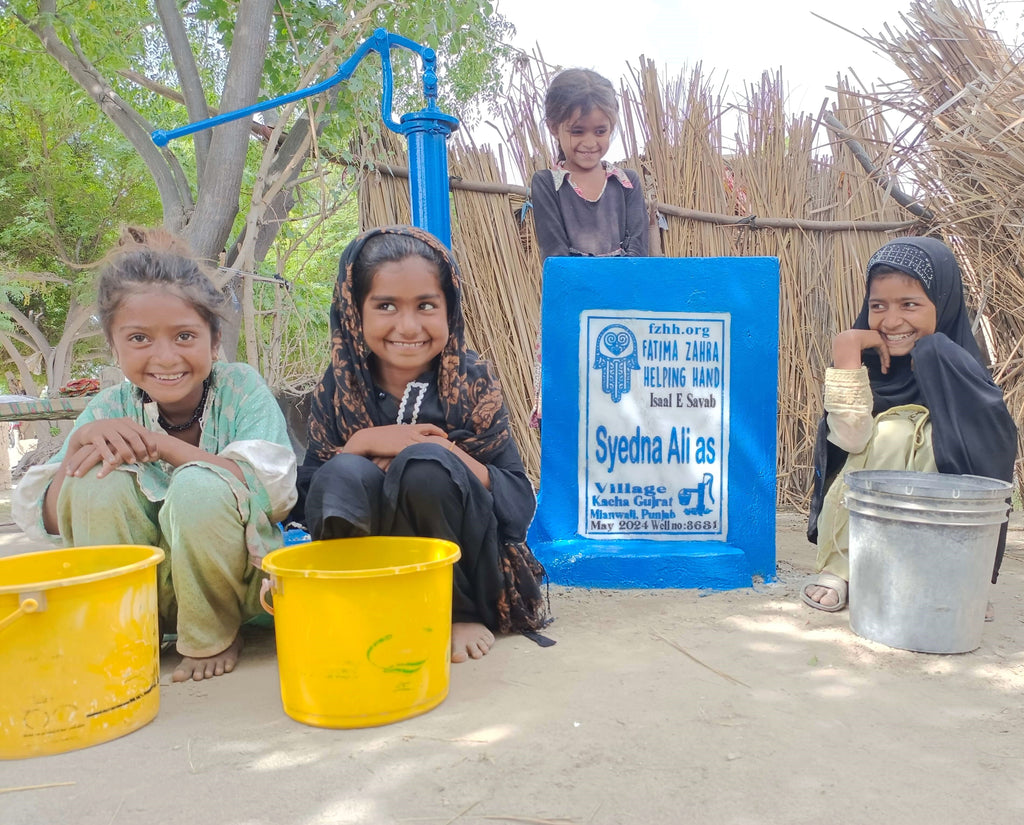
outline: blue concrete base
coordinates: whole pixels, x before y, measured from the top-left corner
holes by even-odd
[[[620,543],[579,540],[562,540],[530,546],[545,568],[551,581],[560,585],[614,589],[637,588],[662,588],[726,590],[751,586],[755,574],[767,581],[774,580],[774,571],[752,571],[747,553],[742,549],[723,542],[677,542],[626,540]]]

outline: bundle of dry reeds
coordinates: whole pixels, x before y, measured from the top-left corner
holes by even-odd
[[[954,3],[949,0],[917,0],[902,18],[904,30],[888,29],[876,38],[864,38],[887,54],[908,78],[903,86],[864,96],[880,109],[893,110],[910,118],[919,128],[894,146],[895,153],[925,190],[928,205],[935,213],[934,227],[958,253],[973,310],[988,321],[985,338],[994,360],[993,373],[1017,422],[1024,413],[1024,245],[1021,236],[1024,219],[1024,67],[1020,51],[1011,53],[998,35],[987,27],[977,2]]]

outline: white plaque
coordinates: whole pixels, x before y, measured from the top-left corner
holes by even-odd
[[[728,447],[729,443],[730,315],[726,313],[653,312],[629,310],[581,312],[580,359],[580,456],[580,490],[579,535],[592,539],[615,538],[723,540],[727,534]]]

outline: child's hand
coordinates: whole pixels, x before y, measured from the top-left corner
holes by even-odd
[[[64,461],[65,473],[72,477],[81,477],[99,463],[103,465],[96,477],[101,478],[120,465],[155,461],[160,458],[158,435],[126,417],[93,421],[81,427],[72,435]]]
[[[835,336],[833,340],[833,363],[836,368],[843,369],[857,369],[862,365],[861,354],[864,350],[873,349],[877,350],[881,363],[881,369],[883,374],[887,373],[890,363],[890,356],[886,343],[876,330],[849,329]]]
[[[406,447],[418,443],[436,442],[439,438],[447,442],[447,433],[441,428],[432,424],[397,424],[367,428],[359,431],[349,439],[342,452],[366,456],[385,469],[392,459]],[[384,459],[386,463],[377,460]]]

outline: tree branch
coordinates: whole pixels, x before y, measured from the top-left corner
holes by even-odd
[[[247,236],[253,230],[247,221],[224,258],[228,265],[242,264],[247,267],[264,260],[282,225],[286,221],[295,201],[294,186],[305,165],[305,161],[317,150],[317,140],[323,129],[323,118],[314,116],[314,101],[306,101],[303,113],[282,140],[280,135],[295,105],[291,104],[282,114],[274,131],[265,137],[270,144],[264,152],[273,152],[273,161],[268,166],[266,155],[261,168],[267,184],[267,191],[260,196],[266,204],[257,224],[257,236],[252,245],[251,261],[241,260],[242,250],[247,247]],[[332,60],[336,60],[337,42],[348,42],[372,25],[375,12],[388,0],[373,0],[347,20],[341,30],[331,40],[331,45],[322,49],[317,58],[304,73],[299,85],[300,89],[312,82]],[[338,95],[339,87],[335,85],[325,93],[326,106],[319,110],[329,109]]]
[[[71,281],[51,273],[42,273],[14,270],[4,266],[0,271],[4,276],[5,280],[18,281],[26,281],[32,283],[56,283],[65,286],[71,286]]]
[[[664,214],[718,225],[744,227],[751,229],[777,228],[782,229],[798,229],[809,231],[900,231],[909,229],[920,224],[920,221],[887,222],[875,221],[826,221],[796,218],[775,218],[769,217],[728,215],[695,210],[658,202],[655,207]]]
[[[848,147],[862,167],[868,174],[869,179],[876,181],[894,200],[913,214],[918,216],[926,221],[932,221],[935,217],[934,213],[922,205],[914,198],[902,191],[895,179],[890,177],[882,170],[876,167],[861,144],[840,120],[830,113],[826,112],[822,118],[826,123]]]
[[[45,336],[39,328],[28,316],[23,313],[14,305],[8,301],[0,301],[0,310],[10,315],[29,337],[34,345],[45,357],[51,347]]]
[[[35,396],[39,396],[39,388],[35,381],[28,364],[28,359],[20,353],[14,345],[10,338],[7,334],[0,332],[0,343],[6,351],[18,370],[20,378],[26,392],[30,395]]]
[[[92,316],[92,305],[81,305],[73,298],[68,310],[64,327],[60,339],[48,359],[48,385],[58,387],[64,384],[69,375],[72,361],[74,344],[77,338],[77,334]]]
[[[168,100],[184,105],[186,100],[181,93],[174,89],[154,81],[139,73],[129,69],[117,70],[118,75],[141,87],[158,94]],[[271,127],[252,119],[250,123],[251,133],[262,140],[268,140],[272,131]],[[199,115],[189,115],[198,119],[213,117],[221,113],[217,107],[206,105],[204,113]],[[208,129],[202,132],[196,134],[208,134]]]
[[[171,55],[181,86],[186,108],[190,121],[197,121],[208,117],[206,98],[202,83],[184,24],[176,0],[156,0],[155,5],[160,18]],[[211,139],[209,130],[203,130],[193,135],[197,164],[197,177],[201,180],[205,172]]]
[[[191,194],[183,171],[172,154],[160,150],[150,139],[151,127],[144,118],[116,94],[110,84],[84,55],[74,53],[61,39],[49,21],[57,17],[56,0],[41,0],[38,4],[40,16],[26,22],[27,26],[38,38],[46,50],[90,96],[117,127],[139,153],[153,178],[161,198],[165,219],[171,226],[180,223],[191,204]]]
[[[249,131],[248,121],[242,120],[223,124],[214,128],[207,163],[208,172],[200,181],[196,208],[185,233],[198,255],[214,259],[223,249],[239,206],[238,198],[244,167]],[[220,107],[224,111],[232,111],[251,104],[258,99],[267,47],[271,16],[275,0],[248,0],[240,4]]]
[[[36,350],[35,342],[28,336],[13,329],[9,330],[6,330],[4,334],[8,335],[11,341],[21,344],[31,350]]]

